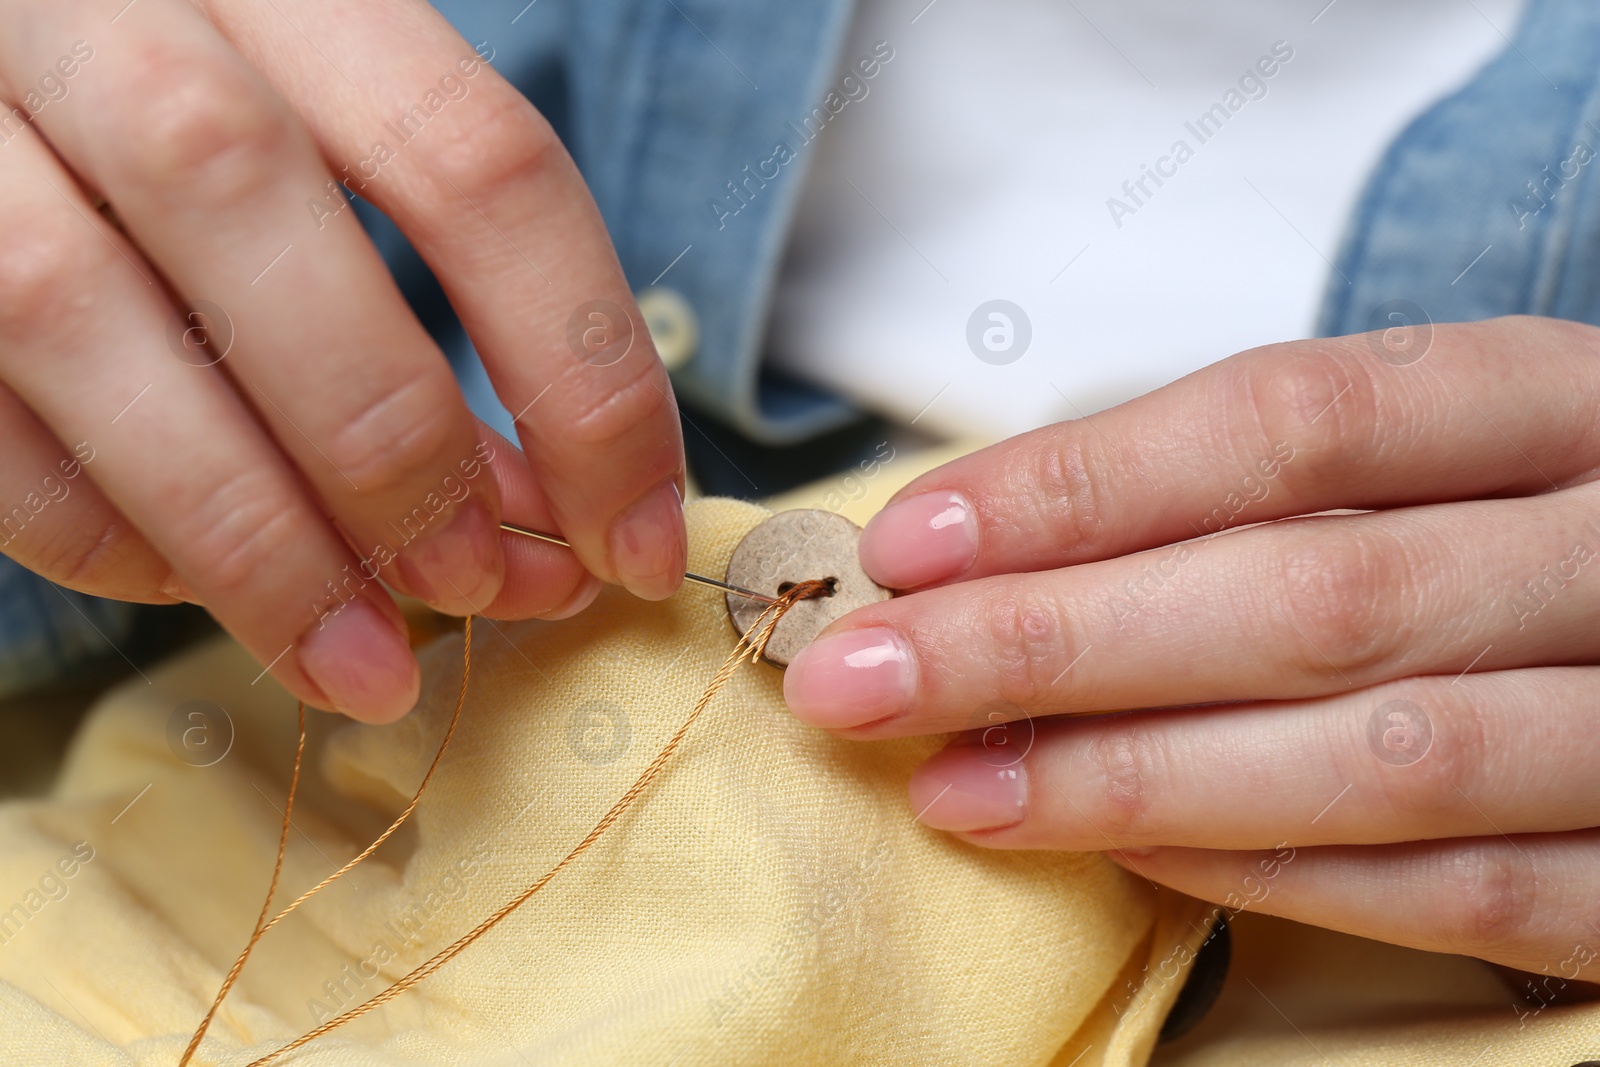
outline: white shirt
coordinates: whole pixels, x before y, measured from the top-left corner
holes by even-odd
[[[955,435],[999,437],[1116,404],[1244,348],[1308,335],[1349,214],[1367,176],[1402,126],[1506,45],[1522,0],[1026,0],[863,0],[844,52],[841,77],[882,40],[894,54],[819,135],[770,324],[768,357],[779,367],[916,427]],[[1000,308],[973,313],[996,298],[1021,309]]]

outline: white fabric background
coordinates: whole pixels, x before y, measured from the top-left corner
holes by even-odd
[[[1412,116],[1463,81],[1512,33],[1520,0],[1073,0],[864,0],[843,57],[847,66],[886,39],[896,56],[819,137],[771,328],[770,355],[777,365],[922,429],[999,437],[1120,402],[1246,347],[1308,335],[1348,212],[1383,148]],[[1014,364],[994,367],[975,358],[966,343],[966,320],[978,305],[995,297],[1019,304],[1033,323],[1032,347]],[[1292,45],[1295,56],[1206,145],[1183,130],[1279,39]],[[1197,153],[1119,230],[1105,202],[1182,136]]]

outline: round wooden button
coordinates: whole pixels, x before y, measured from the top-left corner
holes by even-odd
[[[800,509],[776,514],[750,531],[733,551],[726,574],[727,582],[774,597],[807,579],[827,579],[833,584],[833,595],[799,601],[780,619],[762,657],[775,665],[786,666],[823,628],[854,609],[891,598],[891,591],[873,582],[860,567],[857,550],[862,528],[831,511]],[[741,636],[747,632],[768,605],[730,592],[726,597],[732,622]]]

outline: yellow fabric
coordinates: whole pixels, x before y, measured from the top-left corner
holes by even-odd
[[[983,851],[919,826],[904,797],[907,776],[938,739],[854,744],[799,725],[781,705],[781,673],[766,664],[744,668],[702,718],[667,771],[615,829],[505,923],[413,991],[297,1054],[292,1064],[876,1064],[1141,1065],[1181,979],[1148,977],[1196,939],[1198,904],[1154,889],[1096,855]],[[0,1061],[17,1064],[172,1065],[250,929],[270,870],[294,740],[293,705],[233,643],[217,641],[111,693],[83,727],[52,796],[0,805],[0,909],[17,902],[24,916],[0,932]],[[479,625],[467,708],[458,734],[408,832],[267,935],[218,1018],[199,1062],[242,1065],[379,989],[500,905],[579,841],[672,733],[736,639],[720,596],[693,586],[654,606],[612,591],[574,621]],[[460,637],[452,634],[424,651],[425,695],[417,712],[393,727],[362,727],[317,714],[284,874],[285,901],[353,855],[403,804],[430,761],[460,685]],[[177,760],[166,739],[173,710],[193,698],[221,703],[238,729],[231,752],[213,767]],[[690,505],[691,568],[717,575],[738,540],[766,511],[715,499]]]
[[[749,666],[700,722],[671,769],[606,839],[497,931],[394,1004],[286,1061],[297,1065],[498,1064],[1049,1064],[1054,1067],[1144,1063],[1213,908],[1133,881],[1095,858],[984,853],[916,828],[904,803],[904,777],[937,740],[848,745],[800,727],[781,709],[778,672]],[[254,920],[269,871],[293,743],[293,706],[231,642],[216,642],[108,696],[85,728],[52,797],[0,804],[0,1066],[173,1064]],[[483,917],[581,837],[668,736],[734,640],[718,596],[694,587],[655,607],[610,594],[580,619],[557,626],[480,624],[465,725],[412,829],[265,939],[199,1060],[237,1066],[308,1029],[323,1012],[370,994]],[[1479,961],[1407,950],[1261,916],[1234,918],[1234,963],[1220,1002],[1189,1037],[1156,1050],[1151,1067],[1561,1067],[1600,1057],[1600,1006],[1527,1008]],[[284,886],[285,900],[353,855],[400,807],[430,759],[459,681],[459,637],[426,652],[427,700],[417,717],[390,728],[360,728],[317,714]],[[787,495],[773,507],[824,507],[862,523],[911,478],[968,449],[960,446],[886,457]],[[202,697],[224,704],[239,730],[230,755],[210,769],[180,764],[166,746],[168,719],[181,702]],[[716,500],[691,506],[696,566],[715,574],[759,510]]]
[[[1491,968],[1477,960],[1398,947],[1265,916],[1242,914],[1234,921],[1234,963],[1222,997],[1204,1021],[1185,1039],[1157,1050],[1151,1067],[1551,1067],[1565,1067],[1600,1058],[1600,1004],[1574,1004],[1573,988],[1557,995],[1548,1007],[1522,1002]]]

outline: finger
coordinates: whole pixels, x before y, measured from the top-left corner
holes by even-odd
[[[1487,834],[1574,830],[1600,825],[1600,780],[1594,775],[1590,747],[1600,667],[1530,669],[1463,676],[1415,678],[1320,700],[999,724],[965,736],[916,770],[909,787],[911,806],[927,826],[963,833],[986,847],[1097,850],[1168,846],[1220,849],[1264,849],[1286,839],[1301,845],[1389,843]]]
[[[1109,411],[1034,431],[952,462],[912,482],[866,526],[860,549],[863,566],[881,584],[901,588],[1099,560],[1256,522],[1335,509],[1370,509],[1440,501],[1538,493],[1588,477],[1600,461],[1600,429],[1591,416],[1600,395],[1600,365],[1592,356],[1599,334],[1593,326],[1511,317],[1483,323],[1430,327],[1431,347],[1417,362],[1396,366],[1381,334],[1273,345],[1239,354]],[[1506,361],[1509,349],[1528,353],[1512,370]]]
[[[595,600],[602,584],[585,570],[570,550],[508,531],[500,531],[501,547],[506,560],[506,578],[496,599],[477,613],[498,619],[562,619],[577,614]],[[504,504],[507,520],[528,529],[547,531],[554,528],[554,519],[544,493],[521,452],[510,442],[479,421],[478,435]]]
[[[793,660],[784,676],[790,709],[805,722],[865,737],[937,732],[973,726],[974,709],[1009,718],[1222,701],[1294,699],[1340,692],[1412,675],[1594,661],[1600,600],[1571,591],[1586,567],[1600,558],[1600,527],[1591,520],[1600,489],[1588,484],[1537,498],[1448,504],[1269,524],[1200,542],[1034,575],[998,576],[935,589],[860,609],[835,623]]]
[[[327,181],[327,170],[309,133],[273,90],[186,0],[144,0],[106,33],[91,7],[52,6],[42,33],[0,35],[5,67],[28,70],[50,59],[51,41],[94,38],[98,46],[75,80],[74,96],[38,116],[55,149],[110,199],[121,221],[162,273],[197,309],[175,338],[209,332],[209,344],[192,355],[213,374],[228,372],[365,560],[374,560],[389,583],[448,612],[463,613],[497,595],[504,571],[497,533],[500,506],[493,478],[464,478],[463,468],[477,469],[474,425],[445,360],[408,309],[383,263],[350,212],[329,220],[320,232],[308,224],[306,197]]]
[[[652,600],[670,595],[682,578],[687,554],[680,497],[684,478],[681,433],[670,387],[583,178],[546,121],[426,4],[369,1],[347,4],[339,19],[328,20],[316,0],[283,0],[269,8],[205,3],[209,15],[306,120],[342,179],[396,221],[437,275],[483,359],[495,388],[517,421],[530,466],[546,491],[555,521],[590,571]],[[302,31],[315,25],[319,47],[311,52]],[[344,75],[359,72],[359,89]]]
[[[97,596],[147,603],[171,604],[186,590],[171,584],[172,568],[83,472],[86,464],[92,463],[96,452],[88,441],[78,442],[69,453],[10,388],[0,383],[0,509],[0,551],[18,563],[61,586]]]
[[[1148,879],[1235,910],[1245,908],[1393,944],[1430,951],[1467,955],[1569,981],[1600,979],[1600,931],[1594,924],[1592,888],[1600,877],[1600,830],[1569,833],[1488,837],[1366,847],[1281,848],[1266,854],[1168,848],[1111,857]]]
[[[304,492],[302,482],[222,378],[174,359],[164,335],[172,313],[135,248],[92,210],[38,138],[24,131],[0,151],[0,191],[5,239],[0,242],[0,374],[60,441],[88,443],[95,460],[83,469],[117,509],[129,518],[224,626],[292,692],[311,703],[377,722],[396,718],[414,705],[420,680],[397,608]]]

